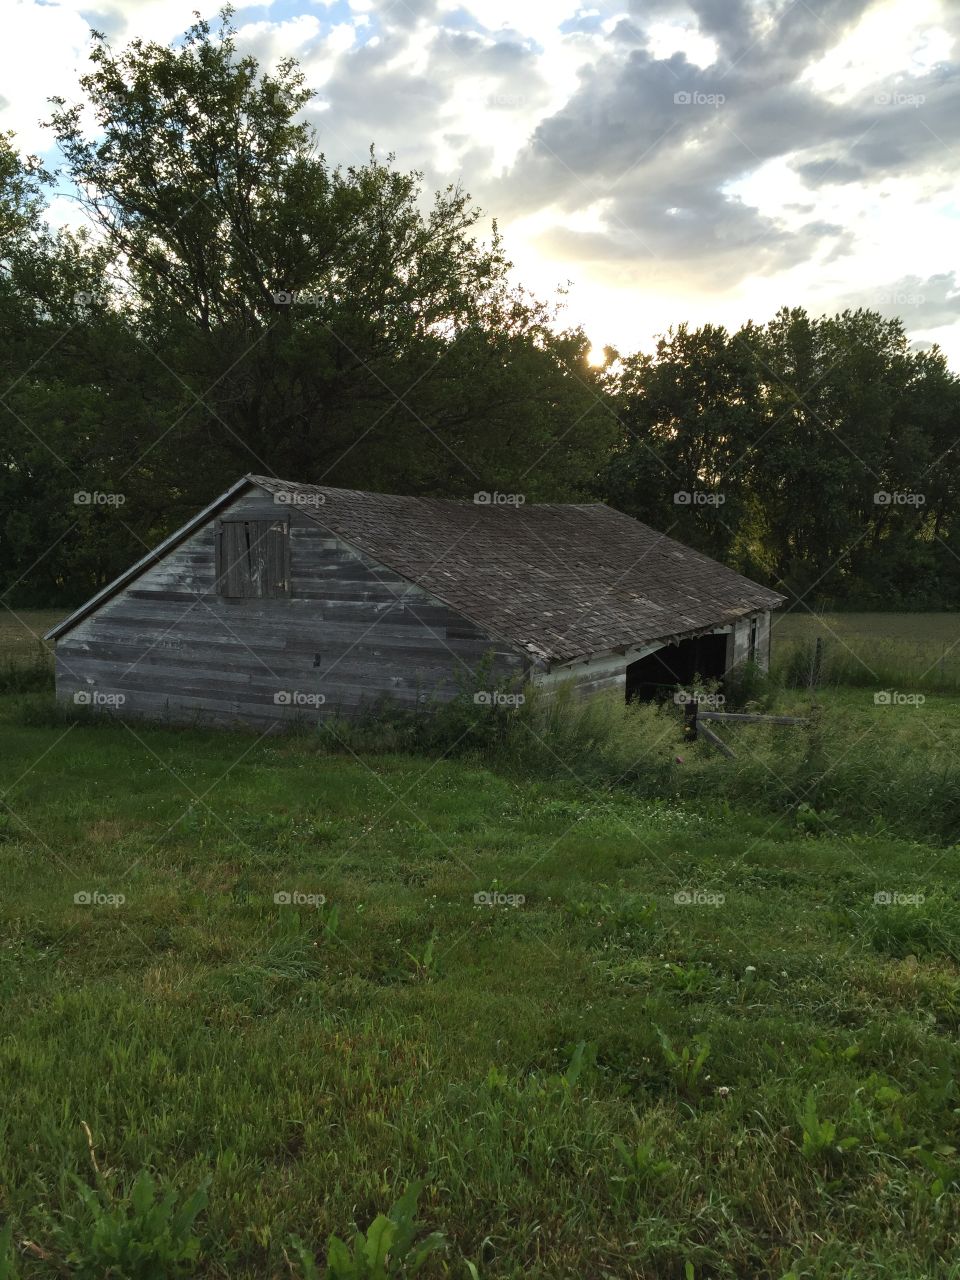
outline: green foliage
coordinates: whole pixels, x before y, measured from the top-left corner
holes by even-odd
[[[615,1181],[642,1186],[661,1184],[667,1182],[676,1168],[670,1160],[658,1158],[653,1142],[644,1143],[629,1149],[623,1140],[618,1137],[614,1139],[614,1149],[624,1171],[615,1177]]]
[[[206,1206],[209,1178],[182,1201],[174,1189],[162,1190],[146,1168],[140,1172],[126,1195],[110,1188],[106,1179],[101,1177],[95,1190],[75,1177],[74,1182],[80,1202],[79,1212],[60,1221],[55,1232],[57,1243],[76,1275],[84,1280],[100,1280],[104,1275],[115,1274],[129,1280],[163,1280],[196,1261],[201,1244],[193,1229],[197,1218]]]
[[[573,1046],[569,1063],[562,1077],[562,1085],[567,1089],[575,1088],[584,1072],[594,1065],[596,1057],[596,1046],[581,1040]]]
[[[858,1138],[854,1136],[847,1136],[838,1140],[836,1124],[832,1121],[819,1118],[815,1092],[811,1090],[807,1093],[799,1118],[802,1134],[801,1152],[805,1158],[812,1161],[819,1161],[825,1156],[838,1156],[850,1151],[858,1145]]]
[[[565,1052],[569,1055],[566,1067],[560,1072],[532,1072],[518,1082],[503,1070],[494,1066],[490,1067],[485,1078],[485,1086],[490,1092],[507,1094],[528,1099],[552,1099],[558,1101],[566,1101],[595,1069],[597,1058],[597,1044],[582,1040],[566,1047]]]
[[[723,681],[723,691],[726,700],[723,709],[730,712],[748,710],[765,713],[771,709],[778,693],[776,682],[755,661],[744,661],[728,672]]]
[[[328,1280],[403,1280],[418,1275],[429,1258],[447,1247],[443,1232],[433,1232],[420,1240],[421,1225],[417,1220],[417,1204],[423,1183],[415,1183],[410,1185],[387,1213],[378,1215],[365,1232],[357,1230],[351,1240],[346,1241],[333,1234],[328,1242],[325,1275]],[[321,1280],[313,1256],[301,1240],[295,1238],[291,1244],[302,1266],[303,1280]]]
[[[663,788],[670,773],[669,749],[682,743],[681,726],[672,710],[636,702],[627,705],[618,692],[582,699],[569,682],[549,690],[495,675],[489,655],[471,673],[459,675],[460,689],[452,700],[430,700],[410,712],[385,703],[371,706],[354,721],[327,719],[319,723],[317,733],[323,747],[337,752],[400,751],[458,756],[477,755],[500,762],[508,761],[528,771],[554,774],[558,767],[570,775],[611,784],[632,784],[642,777],[652,788]],[[477,693],[489,701],[477,703]]]
[[[695,1094],[702,1086],[703,1071],[710,1053],[710,1041],[705,1038],[697,1039],[677,1047],[662,1029],[657,1027],[657,1033],[664,1059],[677,1089],[687,1094]]]
[[[54,684],[53,662],[50,653],[43,646],[39,646],[29,659],[17,658],[0,659],[0,694],[9,693],[24,693],[53,690]]]
[[[929,1186],[929,1194],[935,1198],[943,1196],[946,1192],[960,1190],[960,1162],[956,1158],[956,1150],[949,1147],[942,1151],[932,1152],[918,1147],[913,1153],[918,1161],[932,1176]]]
[[[659,340],[655,354],[627,355],[610,375],[610,389],[625,431],[606,471],[605,495],[616,506],[773,584],[785,584],[788,600],[844,602],[847,607],[896,609],[956,607],[960,592],[955,494],[959,463],[952,450],[960,401],[960,381],[948,368],[942,351],[912,351],[903,323],[863,309],[813,318],[801,308],[782,308],[765,326],[749,322],[733,333],[710,323],[694,330],[683,324]],[[676,504],[677,491],[698,492],[719,500]],[[875,501],[874,494],[914,494],[921,487],[921,501]]]
[[[419,981],[425,981],[437,976],[439,969],[439,957],[437,953],[438,934],[434,929],[422,950],[418,951],[412,951],[408,950],[404,953],[410,963],[413,979]]]
[[[8,1221],[0,1231],[0,1280],[17,1280],[18,1273],[12,1223]]]
[[[899,958],[914,955],[939,954],[960,962],[960,909],[952,900],[940,897],[925,898],[918,905],[901,905],[893,904],[874,909],[869,916],[864,911],[860,917],[865,934],[877,951]]]

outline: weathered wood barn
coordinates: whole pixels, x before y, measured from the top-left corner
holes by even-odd
[[[47,634],[56,641],[57,697],[135,717],[272,727],[303,717],[353,714],[387,696],[405,707],[453,696],[486,656],[492,654],[492,683],[509,676],[545,684],[571,680],[585,693],[614,687],[629,697],[701,676],[718,677],[748,657],[767,664],[770,614],[783,597],[605,505],[523,505],[480,494],[475,502],[394,496],[283,482],[252,474],[239,482]]]

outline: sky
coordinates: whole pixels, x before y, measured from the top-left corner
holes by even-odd
[[[238,45],[268,66],[289,55],[298,58],[316,95],[307,113],[330,162],[363,164],[372,142],[404,169],[421,169],[428,190],[459,182],[499,225],[518,280],[545,297],[566,287],[564,322],[584,327],[595,349],[648,350],[671,325],[765,321],[782,305],[801,306],[816,314],[863,305],[902,318],[916,345],[939,344],[960,372],[960,0],[602,0],[587,7],[572,0],[277,0],[274,4],[237,5]],[[194,10],[213,17],[219,0],[4,0],[5,39],[0,49],[0,127],[16,132],[21,148],[57,162],[45,120],[51,94],[75,100],[93,26],[118,46],[137,36],[172,43],[191,22]],[[80,215],[66,195],[51,207],[51,220],[69,223]]]

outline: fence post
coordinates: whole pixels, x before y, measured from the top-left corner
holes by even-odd
[[[696,696],[687,699],[684,704],[684,728],[685,736],[691,740],[696,740],[698,735],[698,728],[697,721],[699,702]]]
[[[810,687],[811,691],[816,690],[819,686],[822,677],[823,659],[823,637],[817,636],[815,643],[815,648],[810,677]]]

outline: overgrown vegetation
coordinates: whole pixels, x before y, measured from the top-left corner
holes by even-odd
[[[727,678],[727,708],[796,716],[805,722],[793,728],[762,724],[714,725],[737,756],[727,761],[707,744],[687,741],[680,712],[674,702],[625,704],[616,692],[581,701],[569,684],[547,692],[531,686],[500,685],[503,700],[477,704],[475,692],[493,685],[485,663],[451,702],[425,702],[413,711],[398,710],[390,703],[372,703],[360,719],[303,720],[297,735],[306,751],[362,759],[369,754],[399,753],[416,757],[466,759],[531,777],[576,779],[610,794],[623,791],[653,799],[746,806],[775,817],[787,814],[797,827],[814,835],[823,830],[890,832],[922,840],[955,840],[960,832],[960,741],[953,700],[943,695],[906,695],[826,683],[815,693],[804,687],[782,687],[778,681],[791,673],[789,654],[772,679],[748,665]],[[48,692],[27,694],[10,704],[18,723],[28,728],[112,728],[111,714],[82,706],[58,706]],[[46,688],[52,679],[44,665],[21,667],[12,659],[10,690]]]
[[[54,668],[52,655],[40,645],[27,661],[17,657],[0,657],[0,694],[45,691],[53,692],[54,687]]]
[[[821,643],[819,658],[819,681],[823,685],[895,690],[904,693],[933,691],[960,692],[960,615],[950,613],[913,615],[848,613],[818,614],[802,610],[774,617],[774,672],[777,682],[795,688],[807,688],[817,668],[817,638]]]

